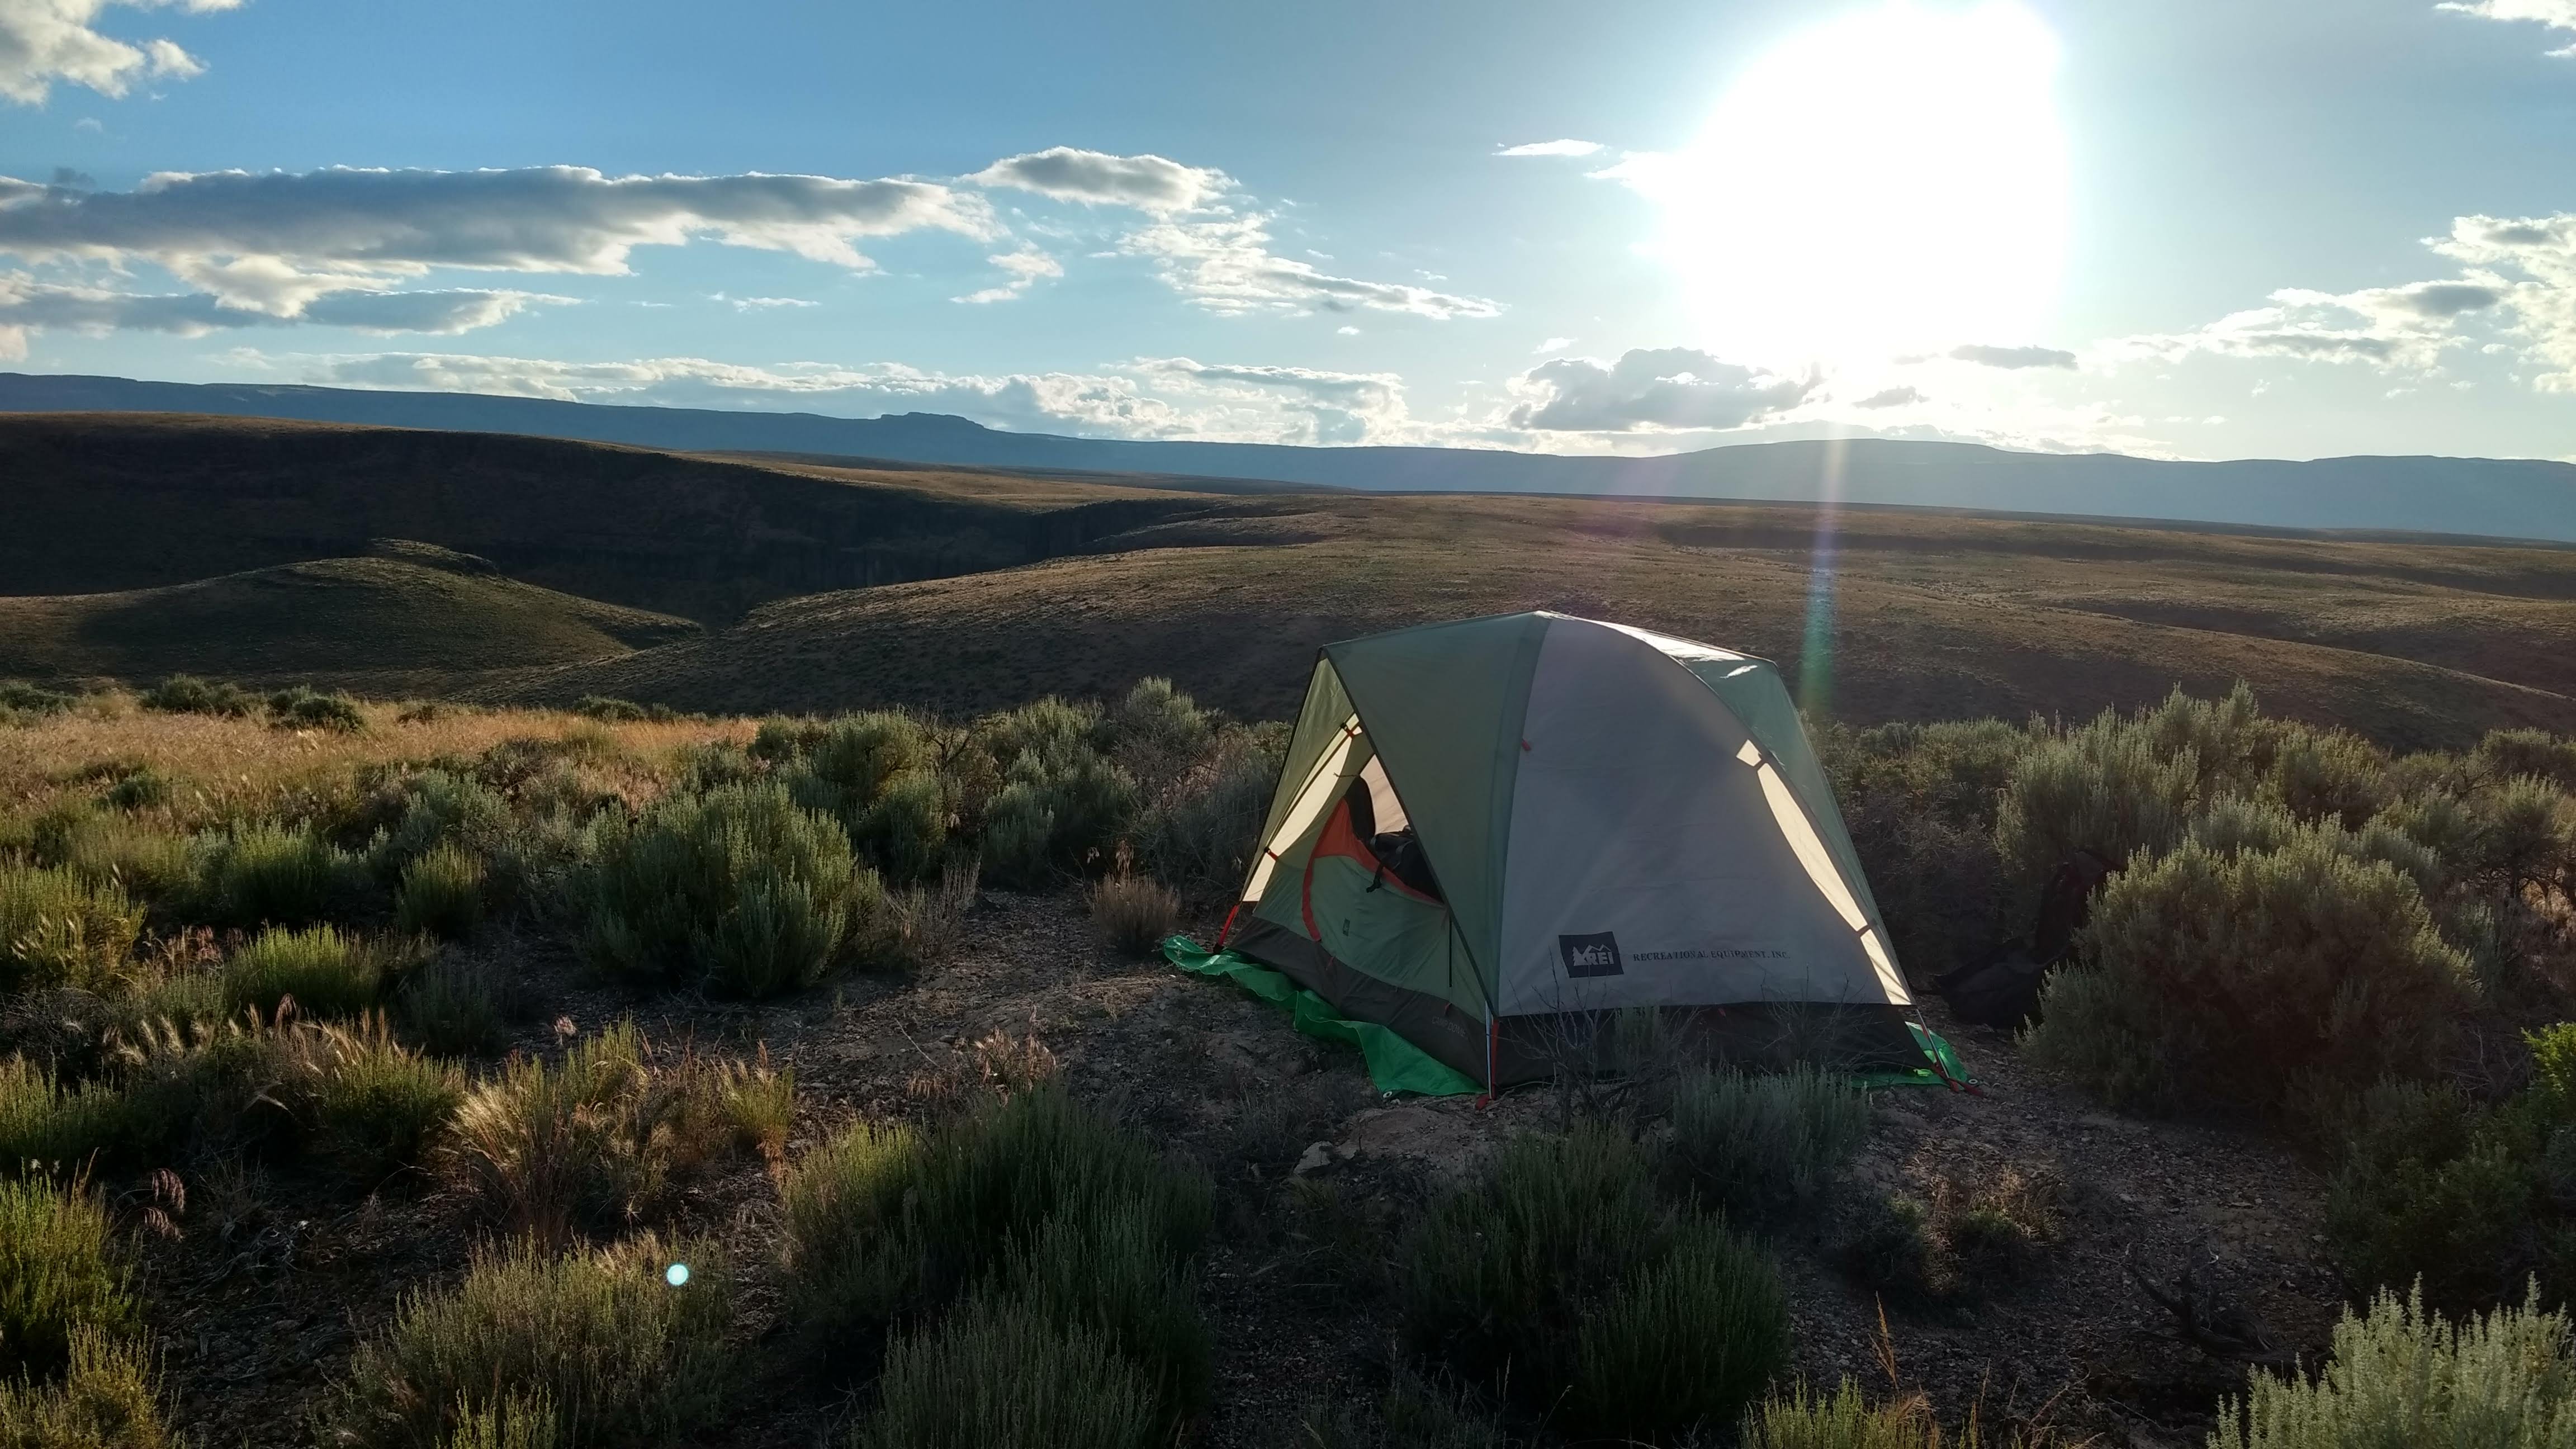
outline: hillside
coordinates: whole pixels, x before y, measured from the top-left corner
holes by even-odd
[[[798,414],[585,404],[530,398],[241,384],[175,384],[102,377],[0,374],[0,412],[189,412],[571,438],[684,451],[782,452],[970,467],[1087,470],[1384,490],[1596,494],[1796,501],[1836,497],[1851,502],[2318,529],[2361,529],[2576,541],[2576,465],[2544,460],[2400,457],[2180,462],[2101,454],[2030,454],[1959,443],[1877,439],[1746,444],[1654,457],[1619,458],[1435,447],[1315,447],[1188,441],[1133,441],[1005,432],[947,415],[913,414],[857,419]]]
[[[252,682],[403,683],[430,689],[461,674],[602,659],[698,635],[694,622],[576,597],[504,577],[481,575],[421,559],[428,551],[414,544],[387,557],[333,559],[268,567],[184,584],[121,592],[40,597],[0,597],[0,676],[72,677],[101,674],[140,681],[176,672],[211,674]]]
[[[756,603],[797,594],[1002,567],[1055,555],[1105,535],[1189,513],[1209,501],[1171,490],[933,469],[861,469],[719,460],[555,440],[252,420],[65,414],[0,418],[0,495],[14,526],[0,532],[0,594],[88,593],[154,587],[278,564],[361,554],[370,538],[403,537],[489,558],[511,577],[590,598],[708,621],[731,620]]]
[[[558,701],[597,691],[699,709],[834,709],[889,702],[980,710],[1039,691],[1095,695],[1156,672],[1227,708],[1262,718],[1290,713],[1321,643],[1413,622],[1542,606],[1619,620],[1744,648],[1802,669],[1817,521],[1811,509],[1539,500],[1333,498],[1294,514],[1160,526],[1099,542],[1093,554],[991,573],[779,601],[724,631],[619,658],[538,673],[482,690],[483,697]],[[2347,725],[2395,743],[2462,743],[2502,725],[2576,726],[2576,552],[2389,544],[1890,513],[1845,514],[1836,539],[1828,713],[1862,723],[1975,715],[2079,715],[2159,697],[2176,684],[2207,693],[2245,678],[2285,714]]]

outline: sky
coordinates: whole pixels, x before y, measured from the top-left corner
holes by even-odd
[[[1875,435],[2188,458],[2422,454],[2576,459],[2576,0],[1867,0],[1619,0],[881,5],[843,0],[438,0],[0,0],[0,370],[522,394],[589,401],[839,414],[956,413],[996,427],[1093,436],[1659,453],[1780,438]]]

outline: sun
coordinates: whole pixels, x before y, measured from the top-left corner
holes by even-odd
[[[1718,354],[1766,362],[1856,363],[1969,343],[2030,342],[2049,321],[2067,240],[2067,150],[2054,99],[2055,37],[2016,3],[1988,3],[1965,8],[1896,3],[1815,26],[1762,55],[1732,82],[1697,141],[1678,154],[1631,160],[1619,172],[1660,203],[1660,226],[1649,248],[1678,274],[1696,343]]]

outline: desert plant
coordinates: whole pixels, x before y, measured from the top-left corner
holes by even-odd
[[[647,1235],[612,1248],[550,1257],[526,1245],[479,1252],[463,1283],[448,1291],[415,1290],[405,1296],[390,1326],[363,1343],[315,1418],[324,1442],[374,1449],[436,1449],[482,1414],[525,1418],[538,1395],[553,1408],[563,1449],[672,1443],[712,1422],[732,1381],[734,1356],[725,1338],[730,1316],[728,1277],[711,1243],[664,1242]],[[673,1263],[687,1264],[685,1286],[672,1287],[665,1270]]]
[[[541,1390],[529,1394],[505,1388],[499,1395],[478,1405],[470,1394],[460,1394],[451,1432],[439,1442],[438,1449],[562,1449],[566,1443],[561,1422],[549,1396]]]
[[[1967,1183],[1946,1174],[1935,1178],[1924,1196],[1896,1192],[1862,1202],[1847,1224],[1843,1248],[1846,1264],[1863,1283],[1891,1297],[1926,1302],[1980,1295],[2011,1282],[2031,1264],[2033,1248],[2058,1232],[2055,1180],[2006,1167]]]
[[[1773,1395],[1746,1416],[1741,1437],[1744,1449],[1989,1449],[2080,1449],[2092,1439],[2072,1443],[2046,1427],[2015,1427],[1990,1439],[1981,1423],[1980,1405],[1973,1406],[1956,1434],[1946,1434],[1930,1400],[1919,1391],[1902,1393],[1874,1404],[1847,1378],[1832,1396],[1813,1392],[1802,1384],[1784,1395]]]
[[[855,868],[847,837],[831,818],[797,807],[780,785],[756,784],[718,790],[705,796],[665,799],[639,825],[603,831],[590,880],[586,946],[592,960],[607,971],[673,981],[699,981],[736,994],[763,995],[812,984],[834,963],[848,931],[851,901],[876,878]]]
[[[475,1087],[457,1108],[447,1156],[457,1174],[495,1220],[540,1242],[561,1243],[583,1229],[621,1226],[639,1215],[659,1192],[668,1170],[667,1144],[657,1150],[652,1076],[642,1036],[626,1021],[572,1044],[553,1068],[536,1058],[514,1057],[498,1076]]]
[[[1776,1266],[1760,1247],[1712,1223],[1698,1223],[1682,1232],[1666,1256],[1642,1267],[1584,1314],[1577,1330],[1574,1379],[1565,1417],[1577,1424],[1628,1440],[1664,1441],[1672,1436],[1731,1427],[1786,1365],[1791,1345],[1787,1301]]]
[[[596,695],[584,695],[577,699],[571,708],[573,712],[594,720],[612,723],[641,721],[653,716],[647,707],[622,698]]]
[[[1157,764],[1177,763],[1201,749],[1214,734],[1215,724],[1188,694],[1178,691],[1167,677],[1148,677],[1139,680],[1105,716],[1103,723],[1119,751]]]
[[[918,971],[938,964],[953,955],[966,940],[965,918],[977,900],[979,868],[975,859],[952,860],[943,870],[935,885],[909,887],[886,895],[887,919],[880,935],[880,955],[900,969]]]
[[[42,1383],[0,1378],[0,1445],[10,1449],[161,1449],[178,1441],[163,1426],[155,1381],[142,1347],[92,1329],[81,1329],[71,1336],[67,1369],[59,1382]]]
[[[210,682],[191,675],[177,674],[168,677],[139,696],[139,702],[145,709],[164,712],[202,714],[226,717],[246,717],[258,708],[258,700],[236,685],[226,682]]]
[[[396,922],[399,929],[455,940],[471,937],[483,922],[486,869],[480,858],[443,843],[412,861],[404,870],[396,898]]]
[[[349,1026],[311,1027],[313,1131],[324,1149],[363,1178],[376,1181],[401,1168],[426,1163],[432,1146],[464,1096],[462,1073],[448,1063],[408,1050],[394,1040],[380,1015]]]
[[[199,835],[194,847],[198,895],[191,914],[207,923],[227,926],[300,925],[323,919],[360,884],[353,859],[308,831],[259,821]]]
[[[1892,724],[1859,731],[1829,726],[1818,733],[1817,746],[1884,920],[1904,961],[1919,974],[1935,974],[1963,963],[2024,922],[2004,922],[2006,884],[1994,837],[1998,801],[2034,736],[1995,719],[1927,724]]]
[[[2427,1311],[2420,1298],[2382,1292],[2361,1315],[2347,1309],[2333,1333],[2332,1357],[2316,1378],[2254,1370],[2244,1398],[2223,1400],[2210,1449],[2342,1449],[2346,1446],[2404,1445],[2411,1449],[2558,1449],[2576,1429],[2576,1346],[2566,1317],[2530,1306],[2505,1308],[2454,1325]]]
[[[74,1335],[84,1328],[122,1336],[139,1325],[140,1315],[103,1206],[77,1182],[65,1188],[42,1179],[0,1182],[0,1379],[53,1376],[68,1367]]]
[[[95,1158],[123,1155],[138,1135],[133,1104],[111,1084],[95,1080],[66,1085],[19,1054],[0,1059],[0,1175],[13,1174],[32,1164],[76,1171]]]
[[[1151,1388],[1139,1370],[1122,1359],[1103,1336],[1068,1326],[1028,1303],[1003,1298],[976,1300],[928,1329],[896,1339],[888,1354],[876,1412],[848,1441],[852,1449],[1146,1449],[1167,1442]]]
[[[2494,731],[2484,737],[2469,757],[2469,767],[2483,778],[2499,782],[2521,777],[2533,777],[2548,781],[2565,792],[2576,793],[2576,737],[2561,737],[2539,729]]]
[[[2384,862],[2358,862],[2311,836],[2280,850],[2223,856],[2194,843],[2135,864],[2105,885],[2083,937],[2088,964],[2056,973],[2044,997],[2045,1018],[2028,1038],[2032,1054],[2119,1103],[2219,1102],[2279,1110],[2303,1090],[2359,1090],[2385,1072],[2421,1072],[2437,1061],[2476,991],[2466,959],[2441,940],[2416,885]]]
[[[1213,746],[1175,772],[1151,797],[1137,827],[1137,858],[1149,872],[1195,896],[1216,897],[1242,886],[1280,769],[1278,751],[1264,747],[1259,736],[1248,730],[1230,729],[1216,737]]]
[[[449,846],[473,856],[487,856],[500,849],[511,834],[514,824],[508,802],[492,787],[470,775],[444,769],[426,769],[379,793],[378,818],[388,820],[367,846],[367,862],[382,882],[397,882],[410,865],[439,846]]]
[[[909,768],[889,778],[866,808],[848,815],[853,843],[890,879],[909,883],[933,876],[941,869],[948,839],[948,807],[938,775],[925,768]]]
[[[68,869],[0,864],[0,991],[63,985],[93,988],[120,977],[142,926],[143,912],[114,881],[90,881]]]
[[[1435,1380],[1403,1362],[1395,1364],[1387,1388],[1367,1407],[1345,1401],[1309,1405],[1283,1444],[1297,1449],[1524,1449],[1529,1442],[1509,1433],[1502,1410],[1471,1389]]]
[[[138,899],[152,904],[182,900],[195,884],[195,862],[187,836],[123,814],[85,812],[52,824],[39,845],[39,854],[46,862],[62,866],[94,885],[115,884]]]
[[[881,1326],[925,1291],[923,1254],[914,1215],[924,1157],[920,1138],[906,1129],[860,1123],[833,1135],[794,1163],[781,1178],[780,1197],[784,1215],[783,1255],[798,1315],[809,1328],[836,1342]]]
[[[434,960],[407,975],[395,1003],[395,1016],[406,1034],[433,1051],[448,1054],[483,1054],[497,1051],[506,1039],[507,1023],[519,1007],[522,991],[495,960],[449,955]]]
[[[29,721],[63,713],[69,710],[77,700],[76,695],[47,689],[21,680],[0,680],[0,721]]]
[[[173,791],[169,779],[147,765],[129,771],[116,780],[102,796],[102,802],[114,809],[128,811],[151,808],[167,804],[172,797]]]
[[[1867,1136],[1871,1114],[1865,1093],[1844,1080],[1803,1065],[1781,1075],[1755,1076],[1732,1070],[1688,1073],[1675,1092],[1665,1168],[1678,1183],[1738,1221],[1761,1221],[1813,1203]]]
[[[1196,1306],[1196,1284],[1169,1251],[1154,1204],[1111,1198],[1076,1211],[1060,1211],[1011,1245],[995,1279],[1002,1293],[1037,1308],[1067,1329],[1100,1335],[1119,1356],[1142,1372],[1152,1389],[1163,1442],[1169,1442],[1180,1423],[1205,1411],[1211,1387],[1212,1342]]]
[[[344,693],[316,691],[307,686],[301,685],[271,693],[264,702],[274,726],[286,729],[315,729],[355,733],[366,729],[365,718],[356,701]]]
[[[1149,955],[1180,926],[1180,900],[1170,888],[1151,878],[1122,873],[1104,879],[1091,888],[1091,917],[1117,951],[1134,956]]]
[[[394,947],[372,943],[324,924],[300,930],[271,927],[242,945],[226,961],[222,980],[231,1009],[254,1008],[263,1015],[273,1015],[289,997],[302,1015],[329,1019],[355,1015],[377,1005],[400,958]]]

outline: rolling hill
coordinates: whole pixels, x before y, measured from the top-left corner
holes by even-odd
[[[1504,492],[1849,502],[2318,529],[2354,529],[2576,541],[2576,465],[2543,460],[2407,457],[2179,462],[2100,454],[2031,454],[1958,443],[1877,439],[1746,444],[1657,457],[1618,458],[1424,447],[1310,447],[1214,442],[1093,439],[1000,431],[949,415],[907,414],[872,419],[575,403],[544,399],[243,384],[174,384],[101,377],[0,374],[0,412],[99,411],[187,412],[557,437],[698,452],[780,452],[983,468],[1076,470],[1255,480],[1375,490]]]
[[[89,415],[0,419],[0,503],[35,525],[1,537],[0,675],[146,678],[175,669],[539,703],[599,693],[710,711],[830,710],[877,704],[979,710],[1045,693],[1100,694],[1156,673],[1238,714],[1284,714],[1324,641],[1423,620],[1541,606],[1613,618],[1754,650],[1807,677],[1817,709],[1854,722],[2093,711],[2252,680],[2273,709],[2406,744],[2459,744],[2499,725],[2576,730],[2576,549],[1989,516],[1913,509],[1543,497],[1207,492],[1151,481],[682,455],[555,440],[263,421]],[[1833,627],[1809,640],[1820,602]]]

